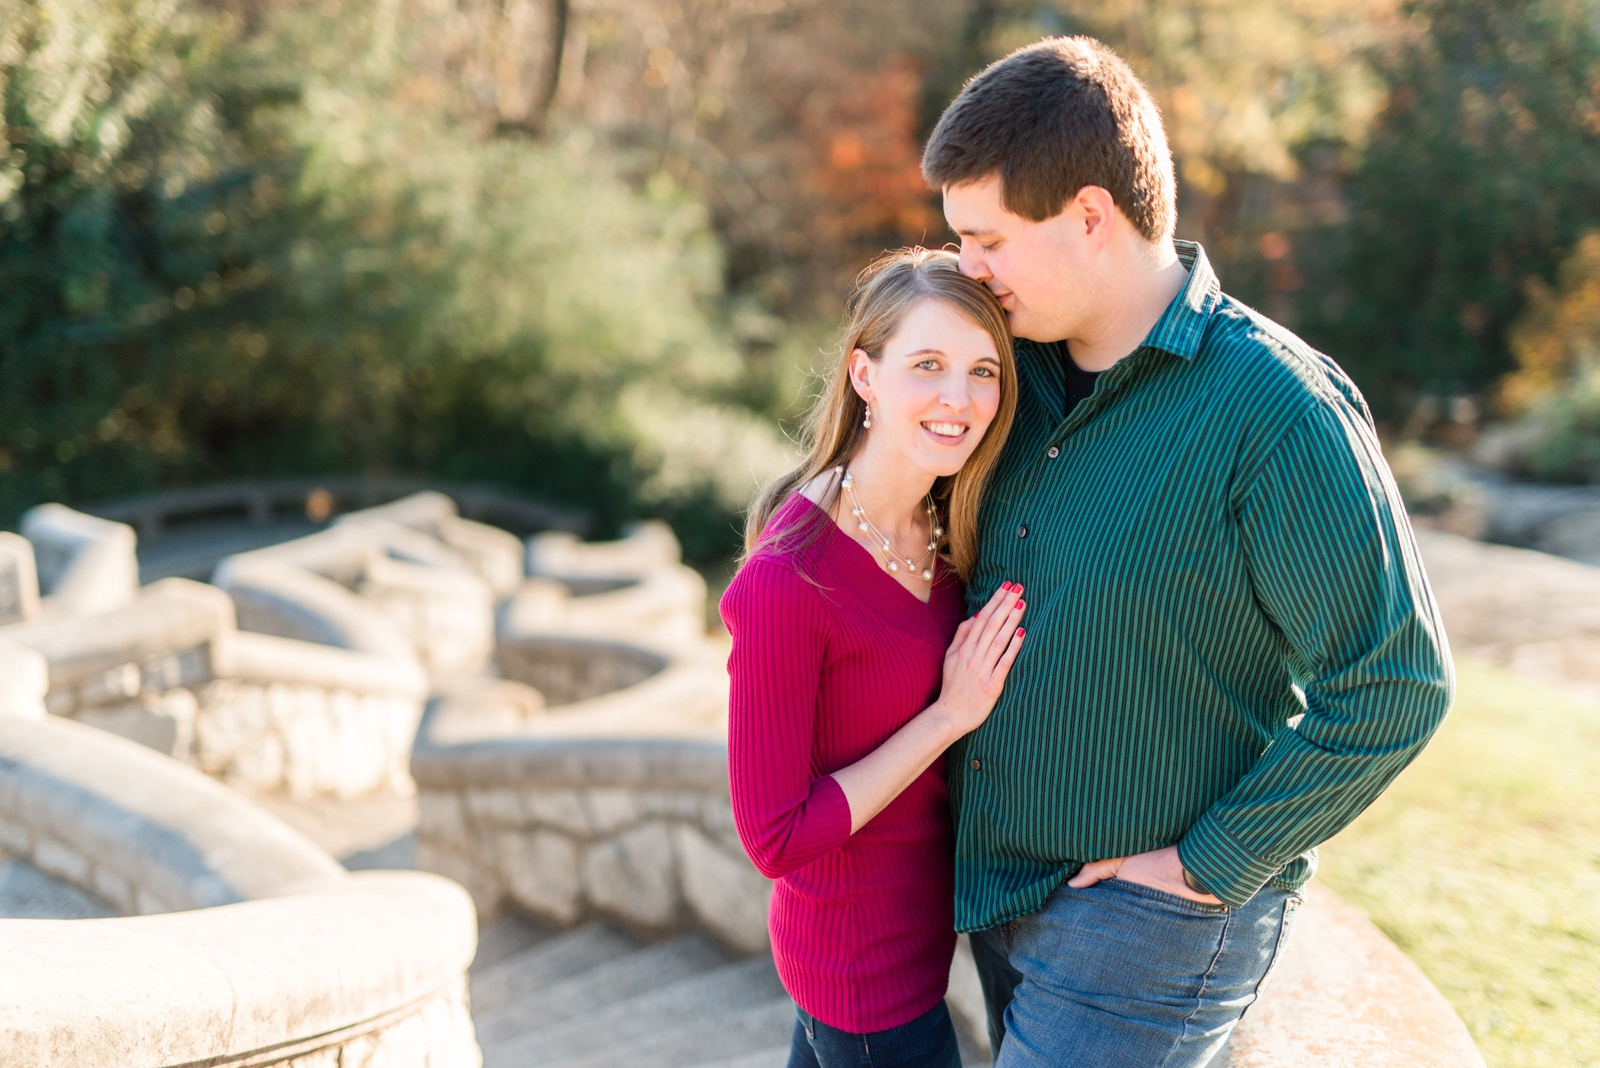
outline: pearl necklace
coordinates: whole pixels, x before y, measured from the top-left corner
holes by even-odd
[[[870,521],[854,492],[853,475],[840,466],[835,468],[835,473],[842,475],[841,486],[850,499],[851,513],[857,520],[857,529],[862,533],[870,533],[887,559],[888,571],[899,573],[902,558],[907,569],[916,572],[920,562],[909,557],[900,557],[889,539]],[[934,576],[933,565],[939,540],[944,534],[943,528],[937,525],[935,507],[930,493],[926,499],[926,504],[932,536],[921,558],[928,565],[920,570],[920,577],[926,582],[931,582]]]

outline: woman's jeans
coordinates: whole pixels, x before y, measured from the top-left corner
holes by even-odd
[[[988,1007],[991,1048],[997,1049],[996,1068],[1059,1068],[1081,1065],[1097,1068],[1203,1068],[1217,1054],[1277,960],[1302,901],[1296,894],[1264,886],[1243,908],[1202,904],[1135,883],[1112,879],[1078,891],[1062,884],[1038,912],[970,936]]]
[[[961,1068],[955,1030],[943,999],[934,1008],[911,1022],[889,1030],[860,1034],[841,1031],[817,1020],[803,1009],[798,1009],[787,1068]]]

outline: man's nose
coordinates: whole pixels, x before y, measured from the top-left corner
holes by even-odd
[[[979,251],[969,242],[963,240],[959,255],[959,270],[968,277],[981,282],[987,282],[992,275]]]

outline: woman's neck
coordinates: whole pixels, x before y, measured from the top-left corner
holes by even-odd
[[[906,461],[904,457],[887,445],[875,447],[875,442],[870,439],[845,465],[852,476],[854,497],[876,527],[902,545],[927,538],[926,500],[935,478]],[[841,495],[840,510],[849,511]]]

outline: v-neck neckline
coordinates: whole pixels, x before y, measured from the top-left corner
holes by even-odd
[[[948,564],[941,560],[935,555],[934,565],[935,577],[929,584],[929,599],[923,600],[882,567],[874,553],[842,528],[834,518],[808,497],[803,494],[795,494],[821,514],[833,531],[847,543],[859,551],[858,562],[880,576],[918,604],[925,607],[931,606],[934,594],[944,578]]]
[[[942,649],[948,644],[947,617],[960,616],[962,593],[959,577],[942,559],[937,567],[928,601],[923,601],[897,581],[879,565],[868,549],[842,529],[831,516],[803,494],[795,493],[794,498],[804,502],[803,508],[815,510],[830,529],[819,546],[818,561],[823,562],[840,582],[845,593],[857,601],[863,608],[900,631]]]

